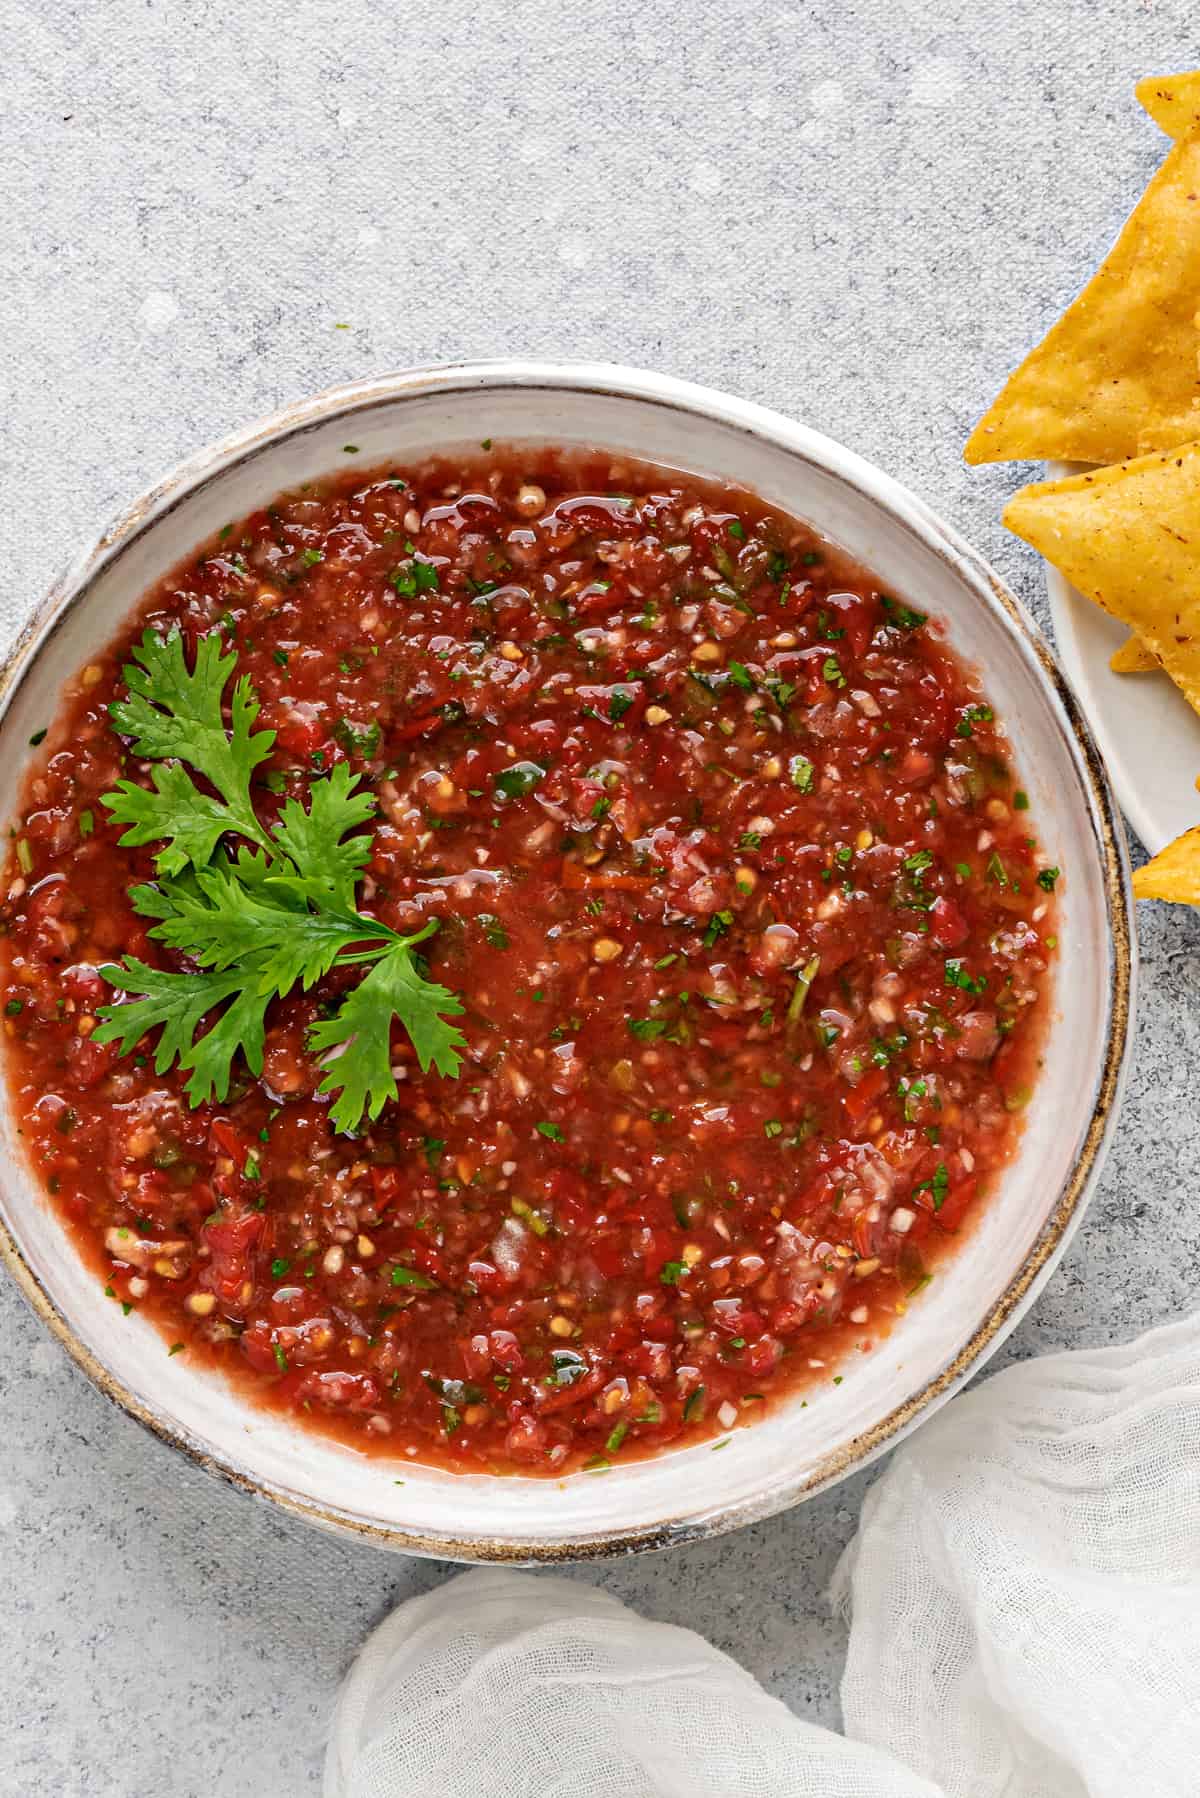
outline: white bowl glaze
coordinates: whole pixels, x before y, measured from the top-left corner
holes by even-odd
[[[285,411],[196,456],[132,506],[78,560],[39,608],[0,678],[0,811],[13,812],[33,735],[55,713],[62,684],[115,634],[135,599],[205,537],[288,487],[347,465],[342,445],[357,443],[361,466],[478,444],[483,437],[606,447],[697,473],[731,478],[815,525],[919,607],[945,619],[953,646],[980,667],[1010,735],[1048,855],[1063,868],[1061,941],[1044,1067],[1018,1154],[976,1230],[873,1355],[847,1363],[840,1387],[825,1386],[738,1432],[719,1456],[704,1444],[609,1472],[554,1481],[453,1474],[364,1456],[251,1407],[221,1381],[168,1356],[152,1326],[105,1300],[27,1169],[6,1102],[0,1112],[7,1154],[0,1180],[0,1249],[23,1290],[76,1359],[114,1400],[203,1465],[306,1517],[404,1550],[469,1559],[559,1559],[666,1545],[757,1519],[798,1501],[866,1463],[946,1397],[992,1352],[1044,1282],[1079,1218],[1115,1119],[1132,1003],[1133,971],[1126,855],[1116,810],[1085,726],[1035,627],[983,562],[924,506],[889,477],[827,439],[764,409],[668,378],[608,366],[498,363],[413,371],[333,392]]]

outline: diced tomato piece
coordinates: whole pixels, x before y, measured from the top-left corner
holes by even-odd
[[[505,1451],[515,1461],[528,1464],[535,1464],[545,1459],[550,1444],[548,1434],[544,1426],[530,1413],[522,1411],[511,1424],[505,1436]]]
[[[243,1168],[249,1151],[249,1143],[230,1119],[219,1117],[212,1121],[209,1134],[212,1147],[219,1153],[233,1160],[239,1171]]]
[[[848,1120],[855,1129],[859,1128],[871,1114],[887,1085],[887,1074],[882,1068],[872,1068],[863,1074],[856,1085],[847,1089],[842,1096],[842,1103]]]
[[[371,1164],[370,1177],[377,1209],[381,1211],[401,1196],[405,1188],[405,1178],[399,1166],[390,1164]]]
[[[313,710],[304,712],[289,709],[282,717],[277,727],[276,736],[278,746],[293,755],[309,758],[327,742],[328,729],[323,717]]]
[[[267,1230],[265,1214],[247,1210],[239,1215],[224,1216],[203,1226],[202,1237],[211,1254],[211,1259],[200,1275],[200,1284],[228,1305],[246,1305],[252,1295],[253,1279],[252,1254]]]
[[[749,1373],[758,1378],[766,1377],[775,1372],[782,1357],[783,1350],[782,1345],[774,1336],[764,1335],[758,1341],[750,1343],[744,1355],[743,1364]]]
[[[821,609],[830,614],[830,624],[844,632],[846,648],[856,661],[863,656],[870,643],[875,628],[871,611],[866,601],[859,595],[847,592],[833,592],[824,596],[819,603]],[[830,648],[836,653],[836,642]]]
[[[491,1296],[497,1296],[510,1290],[515,1281],[493,1263],[476,1259],[469,1262],[467,1268],[467,1277],[471,1284],[481,1293]]]
[[[62,985],[68,995],[76,1001],[77,1006],[90,1014],[112,997],[111,991],[93,965],[82,963],[65,969],[62,976]]]
[[[517,1338],[510,1330],[494,1329],[489,1334],[488,1338],[490,1353],[496,1364],[507,1371],[516,1371],[524,1366],[525,1358]]]
[[[968,939],[969,925],[965,915],[954,900],[940,895],[934,902],[930,912],[930,936],[941,948],[957,948]]]
[[[117,1043],[98,1044],[90,1037],[72,1037],[67,1053],[68,1083],[78,1092],[92,1089],[111,1072],[118,1058],[119,1050]]]
[[[337,1370],[323,1371],[312,1369],[306,1373],[296,1386],[293,1396],[297,1404],[316,1403],[327,1409],[360,1413],[377,1409],[383,1400],[377,1382],[370,1375]]]
[[[949,1233],[957,1231],[970,1208],[975,1196],[977,1185],[975,1178],[967,1177],[950,1188],[940,1208],[933,1212],[933,1222],[940,1229]]]
[[[388,733],[390,739],[399,742],[412,742],[424,736],[431,735],[444,725],[446,721],[442,713],[433,713],[400,724],[391,726]]]
[[[717,1299],[711,1307],[714,1325],[725,1336],[750,1338],[759,1335],[765,1327],[764,1319],[759,1312],[740,1298]]]
[[[596,1365],[569,1386],[544,1389],[538,1400],[538,1416],[554,1414],[580,1405],[606,1383],[609,1375],[604,1366]]]

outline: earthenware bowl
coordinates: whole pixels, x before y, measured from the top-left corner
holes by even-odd
[[[661,376],[605,366],[497,362],[402,372],[302,402],[197,454],[136,502],[85,550],[32,616],[0,680],[0,812],[13,812],[32,736],[53,716],[63,682],[113,637],[133,601],[202,539],[290,486],[345,466],[344,444],[357,444],[361,466],[495,440],[598,445],[701,474],[732,478],[814,524],[921,609],[943,617],[955,648],[985,671],[987,689],[1007,723],[1048,855],[1065,871],[1053,1021],[1019,1152],[975,1231],[873,1354],[849,1361],[838,1388],[829,1383],[735,1434],[719,1455],[707,1443],[619,1469],[556,1480],[459,1475],[365,1457],[249,1406],[220,1380],[168,1355],[152,1326],[106,1299],[27,1170],[7,1103],[0,1110],[6,1152],[0,1177],[0,1253],[38,1314],[105,1393],[162,1438],[214,1472],[299,1516],[404,1551],[471,1560],[549,1561],[663,1547],[756,1520],[798,1502],[868,1463],[946,1399],[994,1351],[1041,1288],[1077,1225],[1115,1123],[1135,981],[1126,856],[1115,807],[1085,723],[1035,626],[982,560],[931,512],[885,473],[815,432],[761,407]]]

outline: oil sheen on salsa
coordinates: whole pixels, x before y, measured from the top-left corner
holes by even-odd
[[[31,1160],[110,1303],[153,1319],[167,1353],[219,1368],[259,1401],[379,1454],[496,1473],[563,1474],[730,1432],[801,1386],[832,1404],[848,1359],[873,1348],[929,1278],[954,1278],[945,1250],[971,1224],[1011,1151],[1036,1070],[1055,929],[1053,890],[1001,720],[916,593],[897,594],[814,532],[747,493],[595,454],[484,448],[476,455],[362,472],[355,464],[229,525],[143,599],[121,637],[68,688],[28,782],[5,877],[4,1023],[10,1076]],[[422,1074],[400,1025],[392,1036],[399,1097],[354,1136],[334,1134],[305,1031],[353,973],[272,1003],[261,1079],[239,1064],[227,1103],[189,1107],[178,1071],[155,1075],[151,1040],[129,1056],[91,1041],[98,1008],[115,998],[96,969],[126,953],[187,967],[148,937],[127,893],[154,875],[153,848],[124,849],[100,799],[121,778],[148,779],[108,716],[141,631],[178,624],[186,642],[220,628],[277,738],[254,795],[263,819],[342,759],[364,776],[379,805],[358,907],[405,934],[436,918],[428,972],[462,997],[467,1050],[458,1079]]]

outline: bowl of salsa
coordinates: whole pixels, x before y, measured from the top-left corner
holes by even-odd
[[[407,1550],[470,1559],[550,1559],[665,1545],[767,1515],[833,1482],[883,1450],[973,1372],[1035,1295],[1077,1222],[1116,1115],[1133,979],[1124,839],[1090,736],[1034,625],[973,551],[889,477],[818,434],[758,407],[660,376],[602,367],[499,363],[410,372],[320,396],[202,453],[141,499],[85,552],[28,624],[5,673],[3,799],[11,830],[0,890],[7,1156],[0,1189],[3,1258],[48,1325],[110,1397],[202,1464],[306,1517]]]

